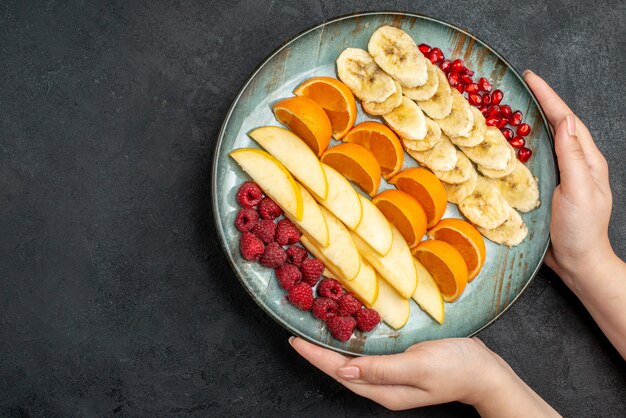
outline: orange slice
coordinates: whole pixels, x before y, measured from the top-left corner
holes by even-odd
[[[483,237],[476,228],[464,220],[454,218],[442,219],[434,228],[428,231],[428,236],[434,239],[446,242],[454,247],[461,255],[465,261],[468,271],[468,282],[474,279],[479,273],[486,259],[486,249]]]
[[[342,138],[353,126],[356,120],[357,112],[355,99],[353,94],[345,84],[335,78],[319,76],[305,81],[296,88],[293,93],[297,96],[302,96],[310,98],[323,108],[329,119],[332,127],[333,137],[338,140]]]
[[[335,169],[345,177],[357,184],[363,191],[373,197],[378,191],[381,179],[381,169],[377,161],[372,152],[362,146],[351,143],[343,143],[327,150],[321,158],[321,161]]]
[[[332,131],[330,120],[322,108],[314,101],[305,97],[291,97],[280,101],[273,106],[273,110],[276,118],[279,122],[286,126],[304,141],[313,151],[318,157],[325,151],[329,144]]]
[[[461,254],[451,245],[443,241],[435,240],[427,240],[422,242],[413,250],[413,254],[426,268],[431,274],[437,283],[446,302],[453,302],[461,295],[465,288],[467,283],[468,273],[465,262]]]
[[[423,237],[426,231],[427,219],[423,209],[416,199],[404,192],[397,190],[386,190],[377,195],[372,201],[392,224],[400,231],[410,248],[417,246]]]
[[[384,178],[387,180],[399,172],[404,161],[404,153],[402,145],[397,135],[388,127],[382,123],[369,121],[358,124],[347,133],[343,138],[344,142],[359,144],[372,152],[378,161]]]
[[[432,172],[425,168],[419,167],[404,169],[388,181],[399,189],[413,196],[421,205],[426,213],[429,229],[437,224],[445,212],[447,204],[447,197],[445,189],[442,183]]]

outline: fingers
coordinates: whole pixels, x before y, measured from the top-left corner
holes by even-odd
[[[399,354],[380,356],[369,356],[352,359],[343,367],[338,372],[339,376],[349,379],[354,382],[368,383],[378,385],[412,385],[420,376],[422,369],[422,362],[419,355],[415,355],[415,352],[407,352]]]
[[[337,380],[341,378],[337,375],[336,371],[347,364],[349,360],[347,357],[332,351],[307,342],[300,338],[296,338],[289,341],[291,342],[292,347],[303,357],[313,365],[325,373]]]
[[[570,114],[559,124],[556,130],[555,141],[555,147],[561,179],[561,189],[566,196],[574,196],[580,191],[590,190],[592,186],[589,166],[574,127],[574,117]]]

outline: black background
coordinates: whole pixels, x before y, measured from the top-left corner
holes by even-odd
[[[0,369],[0,416],[73,416],[226,415],[385,416],[391,413],[371,402],[355,396],[299,358],[287,343],[288,334],[253,304],[230,269],[218,244],[210,207],[210,157],[223,119],[242,83],[264,57],[294,34],[334,16],[365,10],[402,10],[427,14],[461,26],[489,43],[519,70],[530,68],[546,78],[587,124],[610,164],[614,201],[610,234],[617,254],[626,256],[624,193],[626,174],[625,114],[626,8],[624,1],[408,1],[386,2],[188,1],[112,2],[88,1],[7,2],[0,4]],[[504,317],[479,335],[485,343],[504,358],[529,385],[565,416],[624,416],[626,412],[626,366],[573,296],[547,268],[543,268],[528,290]],[[452,404],[403,413],[435,417],[474,412],[467,406]]]

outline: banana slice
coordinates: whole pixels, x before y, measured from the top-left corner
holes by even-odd
[[[337,72],[340,79],[360,100],[379,103],[383,102],[395,92],[396,88],[394,80],[379,67],[367,51],[355,48],[346,48],[340,55],[337,60]]]
[[[421,86],[412,88],[404,88],[404,94],[411,99],[420,101],[428,100],[434,96],[437,91],[439,83],[439,78],[437,75],[437,67],[430,62],[430,60],[426,59],[427,73],[427,80],[425,84]]]
[[[540,195],[537,180],[526,166],[515,158],[515,168],[513,172],[507,176],[499,179],[492,179],[489,181],[498,188],[506,200],[512,207],[517,209],[522,212],[527,212],[537,208],[540,204]]]
[[[504,177],[509,175],[515,170],[517,158],[516,153],[514,148],[509,145],[511,158],[510,156],[508,166],[503,170],[496,170],[485,168],[477,164],[479,170],[485,177],[495,179]]]
[[[450,137],[451,142],[457,146],[466,147],[473,147],[478,145],[484,141],[487,126],[485,122],[485,118],[478,108],[470,106],[471,111],[474,117],[474,124],[472,130],[467,137],[459,136]]]
[[[442,133],[440,142],[431,149],[426,151],[413,151],[407,149],[407,153],[415,159],[419,164],[427,167],[432,170],[445,171],[450,171],[456,166],[457,160],[456,148],[452,144],[448,138]]]
[[[465,182],[470,179],[471,175],[475,170],[469,158],[459,150],[456,151],[457,158],[457,162],[454,168],[448,171],[441,171],[433,170],[433,172],[440,180],[449,184],[460,184]]]
[[[515,246],[522,242],[529,232],[519,213],[512,208],[509,208],[509,215],[503,224],[493,229],[487,229],[477,226],[478,231],[484,236],[490,240],[498,244],[505,245],[510,247]]]
[[[448,136],[469,136],[473,128],[474,122],[474,115],[471,109],[472,107],[466,99],[456,90],[456,89],[452,89],[452,108],[450,114],[443,118],[436,120],[443,132]]]
[[[509,163],[511,157],[510,150],[510,146],[498,128],[492,126],[488,126],[485,135],[485,141],[474,147],[460,147],[463,152],[474,162],[484,168],[495,170],[505,170]]]
[[[426,60],[411,37],[405,32],[400,29],[389,26],[382,26],[373,33],[368,44],[368,50],[378,65],[388,74],[398,81],[404,86],[411,88],[423,85],[427,82],[427,71]]]
[[[384,101],[379,103],[363,101],[362,104],[363,110],[367,113],[371,115],[377,116],[382,115],[389,113],[399,106],[402,102],[403,92],[401,85],[395,80],[396,91]]]
[[[413,140],[421,140],[425,138],[427,132],[427,128],[425,116],[416,103],[406,97],[402,96],[402,103],[392,111],[383,115],[383,117],[389,126],[397,133],[401,136]]]
[[[462,183],[458,184],[451,184],[442,182],[446,191],[448,201],[457,205],[467,197],[473,193],[475,189],[477,184],[478,176],[476,170],[472,170],[470,174],[470,178],[466,181]]]
[[[457,205],[462,214],[473,223],[484,228],[491,229],[498,227],[509,217],[509,206],[497,187],[488,182],[482,176],[478,176],[477,182],[475,190]]]
[[[431,149],[437,144],[441,141],[441,130],[438,124],[431,119],[426,117],[427,132],[425,137],[421,140],[411,140],[406,138],[402,138],[403,145],[407,150],[418,151],[426,151]]]
[[[434,119],[440,119],[449,115],[452,109],[452,100],[453,102],[451,88],[445,75],[441,69],[435,68],[438,80],[438,85],[437,90],[431,98],[427,100],[417,102],[420,109],[430,117]]]

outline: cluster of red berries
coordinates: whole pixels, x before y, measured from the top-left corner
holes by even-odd
[[[297,244],[300,240],[300,233],[292,222],[286,218],[277,220],[283,213],[282,209],[262,191],[256,183],[249,181],[241,185],[236,196],[237,201],[241,207],[235,219],[235,227],[242,233],[240,239],[240,252],[247,261],[257,261],[263,266],[275,269],[277,279],[281,287],[288,292],[287,298],[289,302],[301,310],[312,311],[314,316],[326,322],[331,335],[339,341],[347,341],[351,337],[355,327],[364,332],[371,331],[380,321],[380,315],[374,310],[366,308],[336,280],[322,276],[325,266],[320,260],[308,256],[308,251]],[[316,285],[318,297],[313,296]]]
[[[523,113],[519,110],[513,111],[510,106],[501,103],[505,93],[498,89],[494,90],[491,84],[486,78],[482,77],[475,83],[473,78],[475,72],[465,66],[463,60],[459,59],[452,60],[446,59],[440,48],[432,48],[426,44],[421,44],[417,47],[432,63],[437,65],[446,74],[449,84],[457,89],[461,94],[466,93],[469,103],[478,108],[485,117],[487,125],[499,128],[511,146],[518,149],[517,156],[522,163],[528,162],[532,155],[532,151],[526,147],[525,137],[531,133],[531,126],[522,122]],[[508,124],[513,128],[506,127]]]

